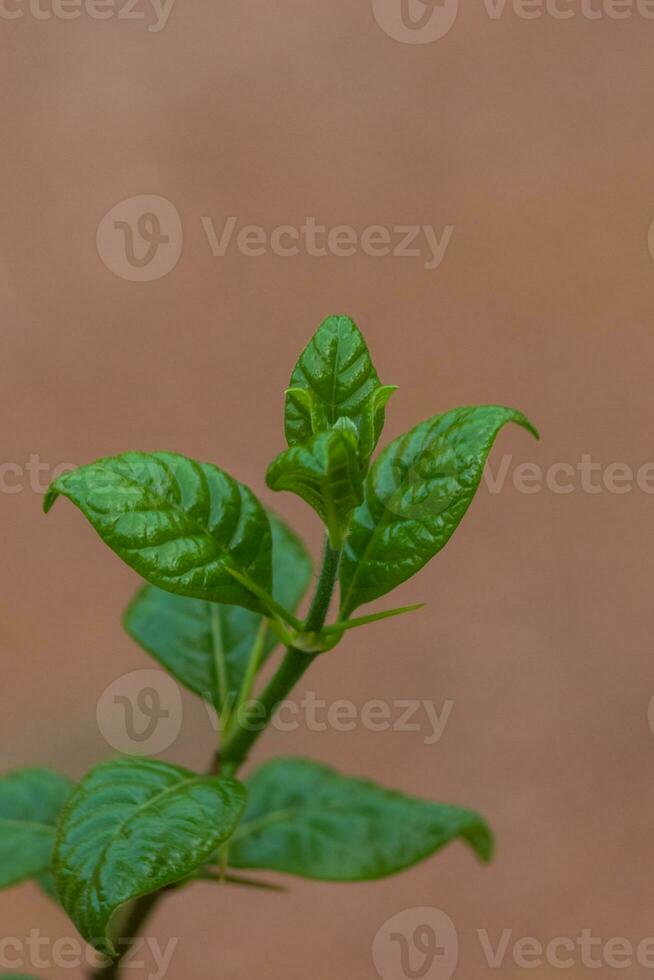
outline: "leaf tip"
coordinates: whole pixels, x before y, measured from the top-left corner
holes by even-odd
[[[48,488],[43,500],[43,510],[44,514],[48,514],[60,494],[60,492],[57,486],[57,481],[54,481]]]
[[[495,855],[495,839],[493,833],[487,823],[480,816],[477,823],[469,832],[466,836],[468,842],[481,862],[485,864],[491,863]]]
[[[537,440],[541,439],[539,431],[536,427],[523,413],[517,412],[516,415],[516,421],[532,435]]]

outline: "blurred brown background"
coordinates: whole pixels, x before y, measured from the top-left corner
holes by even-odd
[[[524,19],[510,5],[494,20],[478,0],[464,0],[453,28],[433,44],[406,44],[382,31],[370,4],[285,0],[273,4],[178,0],[163,30],[151,32],[151,5],[136,7],[146,19],[37,19],[25,5],[17,19],[1,18],[3,100],[0,157],[2,216],[2,657],[1,768],[49,764],[75,776],[112,751],[97,729],[95,703],[112,680],[151,663],[121,631],[120,615],[138,582],[99,541],[79,513],[63,501],[46,521],[27,463],[37,456],[44,485],[53,467],[130,449],[167,448],[215,462],[247,482],[320,547],[317,525],[305,504],[264,489],[265,466],[283,446],[282,393],[296,356],[326,313],[348,312],[364,330],[382,380],[400,386],[389,407],[386,440],[435,412],[466,403],[500,402],[522,408],[541,429],[540,444],[515,427],[501,434],[490,468],[513,456],[501,493],[483,487],[451,545],[391,601],[429,601],[417,616],[358,632],[315,667],[303,686],[325,700],[416,698],[455,702],[442,738],[430,746],[419,732],[273,732],[258,746],[256,758],[300,752],[417,794],[473,806],[487,816],[498,836],[497,860],[486,869],[459,843],[413,871],[375,885],[330,886],[292,880],[288,897],[201,886],[162,905],[149,934],[180,939],[169,978],[375,979],[371,942],[386,919],[407,908],[432,905],[449,913],[460,935],[459,977],[559,975],[519,969],[508,952],[501,970],[491,970],[480,949],[478,929],[520,937],[628,937],[634,944],[653,933],[654,738],[647,722],[654,672],[652,649],[653,497],[638,486],[612,493],[601,483],[606,466],[621,461],[636,470],[654,457],[651,431],[654,269],[647,242],[654,211],[652,102],[654,22],[639,15],[590,17],[571,1],[572,19]],[[330,226],[452,225],[455,229],[440,267],[425,270],[425,257],[244,255],[233,243],[224,257],[213,257],[200,219],[209,216],[219,233],[227,216],[267,229],[315,220]],[[136,195],[159,195],[175,205],[183,227],[182,257],[168,275],[136,283],[112,273],[98,255],[95,230],[111,207]],[[29,885],[0,895],[1,935],[26,938],[35,926],[50,939],[76,934],[64,916]],[[600,465],[591,494],[574,478],[572,493],[518,492],[511,474],[520,462],[578,464],[584,454]],[[185,694],[183,732],[164,758],[204,767],[215,737],[202,704]],[[57,978],[83,974],[26,963],[26,972]],[[652,972],[636,963],[620,975],[638,978]]]

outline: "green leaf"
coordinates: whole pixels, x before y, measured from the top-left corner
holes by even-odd
[[[508,422],[515,422],[537,436],[537,432],[524,415],[513,409],[496,406],[459,408],[429,419],[395,440],[382,452],[369,473],[364,488],[365,499],[353,516],[352,528],[344,550],[340,568],[341,595],[341,617],[346,617],[356,608],[385,594],[412,576],[443,548],[461,521],[479,486],[485,462],[500,429]]]
[[[456,838],[464,839],[483,861],[489,860],[492,852],[492,834],[481,817],[474,812],[449,805],[434,803],[383,788],[371,782],[344,776],[328,767],[308,760],[291,758],[274,760],[258,769],[247,783],[249,802],[244,819],[230,842],[229,863],[236,868],[263,868],[315,879],[335,881],[358,881],[382,878],[414,865]]]
[[[320,516],[328,531],[332,548],[339,549],[348,530],[352,513],[363,498],[362,480],[357,450],[356,435],[338,428],[314,436],[305,444],[294,446],[280,454],[268,469],[266,478],[268,486],[275,491],[288,490],[303,498]]]
[[[49,770],[33,768],[12,772],[0,778],[0,888],[5,888],[30,878],[46,875],[50,864],[57,820],[61,809],[72,789],[73,784],[62,776]]]
[[[397,386],[386,386],[379,387],[375,390],[362,411],[358,426],[360,446],[359,453],[364,465],[364,475],[367,470],[370,459],[379,439],[385,423],[385,407],[393,393],[397,390]]]
[[[50,870],[48,870],[37,876],[36,880],[43,893],[56,902],[58,901],[54,879]]]
[[[425,605],[423,602],[402,607],[384,610],[379,612],[349,620],[340,621],[322,628],[321,632],[322,636],[340,635],[344,632],[374,623],[382,620],[399,616],[422,609]]]
[[[150,583],[177,594],[217,602],[229,603],[260,611],[261,602],[229,574],[229,567],[245,575],[268,592],[271,585],[271,534],[265,511],[250,490],[213,465],[200,463],[178,454],[159,452],[155,453],[129,453],[103,459],[61,476],[50,486],[43,505],[47,513],[59,495],[66,496],[79,507],[105,542],[120,557]]]
[[[127,610],[124,621],[125,628],[135,641],[154,657],[184,685],[216,706],[232,701],[241,688],[262,620],[261,616],[246,609],[177,596],[146,585],[136,596]],[[278,518],[269,512],[273,544],[273,597],[289,610],[295,611],[307,589],[312,575],[312,562],[299,538]],[[267,630],[261,662],[267,657],[278,642],[273,630]]]
[[[108,932],[112,915],[127,902],[176,882],[190,875],[231,835],[242,813],[246,795],[243,786],[234,780],[197,775],[185,769],[159,761],[142,759],[124,759],[100,764],[82,780],[63,811],[56,840],[53,867],[60,901],[84,938],[101,952],[112,956],[116,953]]]
[[[330,316],[324,321],[302,353],[293,371],[286,399],[285,418],[285,431],[288,444],[292,446],[308,442],[314,434],[330,429],[341,417],[349,418],[355,425],[360,437],[359,453],[363,470],[367,470],[368,462],[381,433],[385,417],[385,405],[395,388],[381,385],[363,336],[353,321],[348,316]]]

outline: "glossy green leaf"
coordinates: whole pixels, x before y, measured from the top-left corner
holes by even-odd
[[[330,429],[342,416],[351,419],[360,435],[360,457],[364,471],[383,428],[386,402],[395,389],[390,386],[382,386],[371,360],[365,340],[354,322],[348,316],[330,316],[324,321],[300,356],[292,374],[286,400],[285,419],[285,432],[289,446],[307,443],[314,434]]]
[[[243,786],[234,780],[197,775],[185,769],[159,761],[142,759],[122,759],[101,764],[91,771],[78,786],[62,813],[54,851],[53,867],[60,902],[84,938],[101,952],[115,955],[108,929],[112,916],[125,903],[188,877],[231,835],[242,813],[246,796]]]
[[[72,783],[58,774],[49,770],[33,768],[15,771],[0,778],[0,888],[5,888],[30,878],[46,875],[50,864],[57,820],[61,809],[72,789]]]
[[[386,385],[376,389],[362,410],[358,423],[359,443],[359,454],[363,464],[364,474],[367,470],[370,459],[379,439],[385,423],[385,408],[392,394],[397,390],[397,386],[390,386]]]
[[[478,488],[488,454],[501,428],[508,422],[514,422],[538,436],[531,423],[517,410],[496,406],[482,406],[456,409],[425,421],[391,443],[378,458],[366,479],[364,501],[354,514],[351,532],[345,547],[340,568],[341,598],[341,617],[347,616],[356,608],[385,594],[413,575],[444,547],[462,519]]]
[[[46,513],[59,495],[66,496],[79,507],[105,542],[120,557],[150,583],[180,595],[243,606],[259,612],[261,602],[229,573],[231,567],[269,592],[271,584],[271,534],[265,511],[250,490],[213,465],[200,463],[178,454],[159,452],[155,453],[129,453],[104,459],[60,476],[49,489],[44,504]]]
[[[385,877],[414,865],[456,838],[465,840],[482,860],[489,860],[492,852],[492,835],[480,816],[470,810],[431,802],[387,789],[368,781],[344,776],[326,766],[304,759],[276,759],[258,769],[247,783],[249,801],[245,817],[229,844],[229,861],[233,867],[268,869],[315,879],[338,881],[360,881]]]
[[[280,454],[268,469],[266,478],[268,486],[275,491],[287,490],[295,493],[304,499],[318,514],[328,530],[331,547],[337,549],[341,547],[350,523],[352,513],[361,501],[363,495],[361,471],[357,450],[357,437],[350,432],[335,428],[312,437],[306,444],[294,446]]]
[[[256,642],[262,617],[246,609],[177,596],[152,586],[145,586],[137,595],[126,612],[124,623],[129,634],[189,689],[215,705],[230,704],[241,689],[251,653]],[[308,587],[312,576],[312,562],[302,542],[279,518],[269,513],[273,544],[273,597],[290,611],[295,611]],[[278,642],[274,633],[269,629],[265,637],[261,663]]]

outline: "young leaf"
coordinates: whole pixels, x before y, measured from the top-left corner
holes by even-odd
[[[382,620],[395,617],[424,608],[425,603],[419,603],[402,607],[379,611],[379,612],[349,620],[340,621],[322,628],[321,634],[324,636],[337,635],[340,636],[343,632],[371,624]]]
[[[393,393],[397,390],[397,386],[384,385],[376,389],[364,407],[358,424],[359,440],[359,454],[364,464],[364,474],[367,470],[369,462],[385,423],[385,407]]]
[[[365,340],[354,322],[348,316],[330,316],[324,321],[300,356],[292,374],[285,409],[285,431],[289,447],[305,443],[314,435],[331,427],[343,416],[351,419],[360,435],[360,456],[364,472],[383,428],[386,402],[395,389],[389,386],[382,386],[371,360]]]
[[[71,791],[73,784],[58,774],[49,770],[33,768],[16,771],[0,778],[0,888],[5,888],[32,877],[47,876],[55,837],[55,828],[60,811]]]
[[[266,479],[268,486],[275,491],[288,490],[302,497],[320,516],[328,531],[331,547],[337,549],[341,547],[350,522],[352,512],[362,500],[363,491],[356,435],[341,428],[336,428],[312,437],[306,444],[296,445],[280,454],[268,468]]]
[[[53,868],[60,902],[84,938],[101,952],[113,956],[115,952],[109,933],[112,916],[124,904],[189,876],[231,835],[242,813],[246,796],[243,786],[232,779],[199,776],[185,769],[159,761],[142,759],[124,759],[103,763],[91,770],[78,786],[62,813],[54,851]]]
[[[189,689],[216,705],[233,702],[241,687],[262,620],[261,616],[246,609],[177,596],[152,586],[146,586],[139,591],[126,612],[124,624],[128,634]],[[312,575],[312,562],[301,541],[279,518],[269,512],[273,543],[273,597],[291,611],[295,611],[307,589]],[[262,663],[278,642],[273,630],[268,630],[265,638],[262,659]]]
[[[150,583],[176,594],[242,606],[258,612],[261,608],[261,602],[229,574],[229,567],[245,575],[268,592],[271,585],[271,534],[265,511],[250,490],[213,465],[200,463],[178,454],[161,452],[149,454],[131,452],[119,456],[109,457],[60,476],[51,486],[45,498],[44,508],[47,513],[59,495],[66,496],[79,507],[105,542],[120,557]]]
[[[236,868],[263,868],[315,879],[335,881],[361,881],[385,877],[414,865],[456,838],[464,839],[483,861],[489,860],[492,852],[492,834],[481,817],[472,811],[449,805],[434,803],[383,788],[371,782],[344,776],[325,766],[308,760],[288,758],[274,760],[258,769],[247,783],[249,802],[244,819],[230,842],[229,863]]]
[[[364,488],[364,502],[355,512],[340,566],[341,599],[341,618],[345,618],[358,606],[384,595],[413,575],[444,547],[463,517],[477,490],[487,457],[498,433],[507,422],[515,422],[537,436],[536,430],[520,411],[498,406],[482,406],[456,409],[425,421],[394,441],[382,452],[369,473]]]

